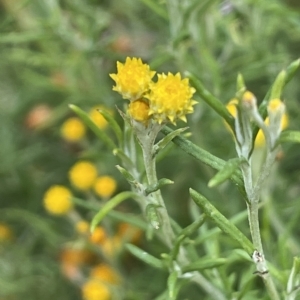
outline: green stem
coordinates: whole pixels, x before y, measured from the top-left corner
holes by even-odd
[[[136,134],[142,149],[144,162],[148,183],[149,186],[157,184],[156,162],[154,153],[155,149],[154,145],[156,137],[158,133],[161,129],[161,125],[151,125],[145,130],[139,130],[139,128],[136,128]],[[147,197],[152,197],[152,203],[159,206],[159,211],[161,218],[163,221],[161,230],[161,234],[162,239],[171,250],[174,245],[175,235],[171,225],[170,219],[163,199],[160,190],[158,190],[148,195]],[[191,280],[197,283],[204,290],[216,300],[227,300],[221,291],[220,291],[206,279],[203,275],[198,272],[194,272],[193,276]],[[180,246],[179,252],[177,257],[179,265],[183,266],[190,263],[186,253],[186,249]]]
[[[270,171],[270,169],[274,161],[275,157],[274,153],[269,152],[261,172],[254,186],[253,185],[252,175],[251,164],[243,164],[241,167],[244,179],[246,193],[248,198],[247,205],[249,222],[251,235],[253,244],[256,250],[253,254],[253,260],[256,265],[257,272],[261,276],[268,291],[271,300],[280,300],[280,298],[276,288],[273,280],[269,273],[264,255],[264,252],[261,238],[259,222],[259,197],[261,189],[263,183]],[[258,253],[260,258],[259,260],[255,258],[255,253]]]
[[[143,134],[138,136],[140,142],[142,147],[144,163],[145,168],[148,182],[148,186],[154,185],[158,182],[156,172],[156,166],[154,154],[153,152],[155,139],[160,128],[161,127],[154,126],[149,130],[147,135]],[[152,197],[153,203],[158,205],[161,218],[163,221],[162,228],[163,234],[165,241],[169,248],[171,248],[173,244],[174,234],[170,223],[170,219],[161,194],[160,189],[147,196]]]

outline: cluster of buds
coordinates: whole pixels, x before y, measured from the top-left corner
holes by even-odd
[[[227,108],[230,113],[235,119],[235,132],[237,153],[243,157],[248,158],[253,148],[253,139],[255,138],[255,145],[257,148],[266,144],[270,151],[274,148],[282,130],[286,128],[288,123],[287,115],[285,112],[285,104],[278,98],[270,99],[267,109],[268,115],[265,119],[260,114],[257,105],[257,100],[253,93],[249,91],[244,91],[239,98],[234,98],[227,104]],[[253,130],[252,123],[255,123],[259,128],[257,136],[253,138]]]

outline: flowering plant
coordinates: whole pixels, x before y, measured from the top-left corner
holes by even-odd
[[[299,67],[299,61],[295,61],[286,70],[280,73],[259,107],[255,96],[247,90],[242,76],[238,75],[236,96],[226,107],[206,89],[194,74],[188,74],[188,78],[182,79],[180,74],[158,74],[156,82],[152,81],[155,74],[140,58],[127,58],[125,63],[117,62],[117,73],[109,75],[115,82],[113,89],[129,101],[125,111],[118,109],[125,123],[123,138],[122,130],[113,118],[103,111],[103,115],[113,129],[117,138],[118,145],[95,126],[81,109],[71,104],[71,108],[113,151],[121,159],[122,165],[116,165],[118,169],[131,186],[131,191],[122,192],[109,200],[94,217],[91,223],[91,232],[118,205],[125,200],[131,198],[137,201],[144,216],[143,221],[139,221],[139,225],[146,233],[148,241],[157,237],[166,248],[159,258],[131,244],[127,244],[128,251],[151,266],[168,272],[166,299],[177,299],[181,288],[188,282],[193,282],[200,286],[212,299],[228,299],[224,292],[225,286],[213,282],[212,277],[228,264],[238,259],[242,259],[247,262],[252,261],[256,269],[255,274],[263,279],[267,293],[271,299],[281,299],[283,294],[288,299],[293,299],[297,289],[296,282],[299,260],[295,259],[290,275],[278,283],[279,270],[273,265],[267,262],[270,256],[265,257],[259,222],[259,211],[262,194],[268,186],[267,178],[272,171],[272,167],[281,152],[281,144],[285,142],[300,142],[300,131],[281,131],[287,127],[287,117],[284,103],[281,99],[283,89]],[[158,179],[156,172],[156,159],[170,143],[174,143],[192,157],[218,171],[208,182],[208,187],[213,188],[230,179],[234,182],[245,201],[249,223],[249,234],[245,234],[230,220],[223,215],[200,191],[190,188],[190,197],[199,208],[194,214],[194,221],[183,229],[169,215],[161,190],[166,185],[175,183],[167,178]],[[196,92],[226,123],[233,136],[237,157],[225,161],[211,154],[193,143],[182,134],[188,128],[170,129],[167,124],[177,125],[178,120],[187,121],[186,115],[192,113],[197,102],[191,98]],[[230,254],[214,257],[198,254],[197,250],[201,236],[192,238],[196,233],[200,233],[208,218],[236,243]],[[257,160],[257,152],[265,153]],[[158,133],[163,133],[164,137],[158,137]]]

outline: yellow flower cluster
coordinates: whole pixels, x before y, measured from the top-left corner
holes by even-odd
[[[189,79],[181,79],[180,73],[174,74],[170,73],[166,74],[158,74],[158,79],[156,83],[152,81],[155,72],[150,70],[149,65],[143,63],[141,59],[127,57],[124,64],[117,62],[117,74],[110,74],[110,77],[114,80],[116,84],[112,89],[118,92],[122,95],[124,99],[129,99],[131,102],[128,111],[129,115],[136,121],[147,124],[148,120],[151,119],[155,122],[160,124],[168,122],[175,124],[178,119],[186,122],[186,114],[193,113],[193,106],[197,103],[192,99],[195,89],[189,86]]]
[[[80,161],[71,168],[69,172],[69,179],[73,186],[82,191],[86,191],[92,188],[94,189],[95,193],[99,196],[103,198],[109,198],[116,190],[117,184],[114,178],[107,176],[99,176],[98,178],[98,173],[97,168],[94,164],[88,161]]]

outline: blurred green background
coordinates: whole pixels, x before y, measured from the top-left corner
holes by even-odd
[[[44,191],[53,184],[68,184],[67,174],[69,169],[81,157],[96,160],[104,170],[118,179],[118,191],[128,189],[127,185],[114,168],[118,161],[92,134],[88,132],[88,143],[70,144],[63,140],[60,134],[60,126],[72,114],[67,104],[75,104],[85,110],[100,104],[114,110],[116,105],[121,108],[124,102],[118,94],[112,92],[113,82],[107,74],[116,72],[116,60],[124,62],[126,57],[140,57],[158,72],[193,72],[201,79],[207,88],[225,104],[235,95],[237,73],[242,73],[248,88],[261,100],[280,70],[300,56],[300,6],[298,1],[238,0],[227,1],[207,0],[162,1],[146,0],[0,0],[0,222],[8,224],[12,230],[14,237],[12,242],[0,247],[0,299],[58,299],[81,299],[80,288],[61,275],[58,256],[63,244],[76,238],[73,227],[66,219],[51,216],[44,210],[42,202]],[[244,209],[245,205],[235,189],[230,183],[213,190],[208,189],[207,182],[215,174],[212,170],[194,161],[184,153],[174,147],[173,152],[158,165],[158,175],[175,181],[176,185],[165,188],[164,193],[170,214],[182,225],[187,225],[191,221],[189,214],[188,187],[199,189],[228,217]],[[188,121],[194,142],[223,159],[234,157],[234,144],[221,119],[195,95],[195,99],[200,101]],[[286,221],[293,214],[290,230],[299,235],[295,221],[299,215],[299,178],[300,162],[299,147],[287,145],[284,149],[284,156],[280,164],[280,180],[274,185],[275,207]],[[122,265],[124,274],[128,277],[123,299],[154,299],[164,290],[166,274],[158,274],[154,269],[130,260]],[[284,92],[291,129],[299,130],[299,112],[300,78],[298,73]],[[202,292],[197,289],[188,288],[183,291],[180,299],[198,299]],[[265,239],[275,240],[274,248],[266,249],[274,254],[278,240],[275,231],[266,229]],[[159,254],[159,246],[142,241],[143,247]],[[283,267],[291,267],[281,251],[282,258],[278,258]],[[268,221],[264,221],[264,228],[270,228]],[[247,228],[247,220],[240,226]]]

